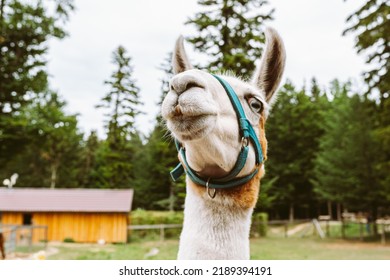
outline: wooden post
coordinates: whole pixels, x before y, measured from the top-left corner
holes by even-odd
[[[326,236],[329,237],[330,237],[330,231],[329,224],[329,220],[327,220],[326,223]]]
[[[384,246],[386,244],[385,229],[385,224],[383,221],[382,226],[382,233],[381,238],[381,242]]]
[[[343,218],[341,221],[341,229],[342,239],[345,239],[345,223]]]
[[[163,241],[164,241],[165,235],[164,229],[164,225],[162,223],[160,226],[160,240]]]
[[[360,236],[359,237],[360,241],[363,241],[363,224],[360,220],[359,225],[359,234]]]

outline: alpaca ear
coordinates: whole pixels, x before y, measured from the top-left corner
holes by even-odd
[[[267,28],[265,32],[266,38],[266,46],[260,63],[254,75],[252,80],[253,84],[262,90],[265,94],[266,101],[270,104],[272,103],[274,95],[278,87],[282,77],[284,71],[286,55],[284,45],[282,40],[278,33],[272,28]]]
[[[188,58],[184,48],[183,41],[183,36],[181,36],[177,39],[176,43],[172,58],[172,65],[174,74],[177,74],[193,68]]]

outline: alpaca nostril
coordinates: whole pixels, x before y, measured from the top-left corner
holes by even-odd
[[[204,87],[200,85],[200,84],[195,81],[190,81],[186,84],[184,92],[185,91],[186,91],[190,89],[191,88],[195,87],[204,88]]]
[[[175,92],[179,95],[188,90],[195,87],[202,88],[204,89],[205,87],[199,82],[195,80],[187,79],[173,79],[170,84],[170,90]]]

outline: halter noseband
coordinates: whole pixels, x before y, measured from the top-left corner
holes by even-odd
[[[183,163],[179,163],[171,172],[171,176],[175,182],[182,174],[186,173],[193,182],[204,187],[206,187],[208,192],[211,197],[215,196],[215,190],[213,195],[210,195],[209,188],[216,189],[233,188],[244,184],[251,180],[258,172],[258,167],[250,174],[243,177],[237,177],[237,176],[245,165],[248,156],[249,148],[249,140],[255,149],[256,163],[257,166],[263,163],[264,159],[261,145],[253,128],[246,116],[243,108],[236,94],[231,86],[224,80],[218,76],[213,75],[221,84],[225,90],[231,102],[236,113],[239,125],[239,130],[242,141],[242,147],[234,167],[226,176],[218,178],[208,178],[206,179],[199,176],[188,164],[185,153],[185,149],[177,139],[175,139],[175,144],[177,149],[181,156]],[[183,166],[184,163],[185,169]]]

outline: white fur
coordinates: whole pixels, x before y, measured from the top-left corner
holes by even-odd
[[[187,194],[185,202],[184,220],[183,229],[180,239],[180,243],[178,255],[178,259],[184,260],[209,259],[249,259],[249,234],[252,209],[239,209],[228,197],[216,196],[214,200],[210,199],[205,192],[204,196],[199,196],[191,187],[187,187]]]

